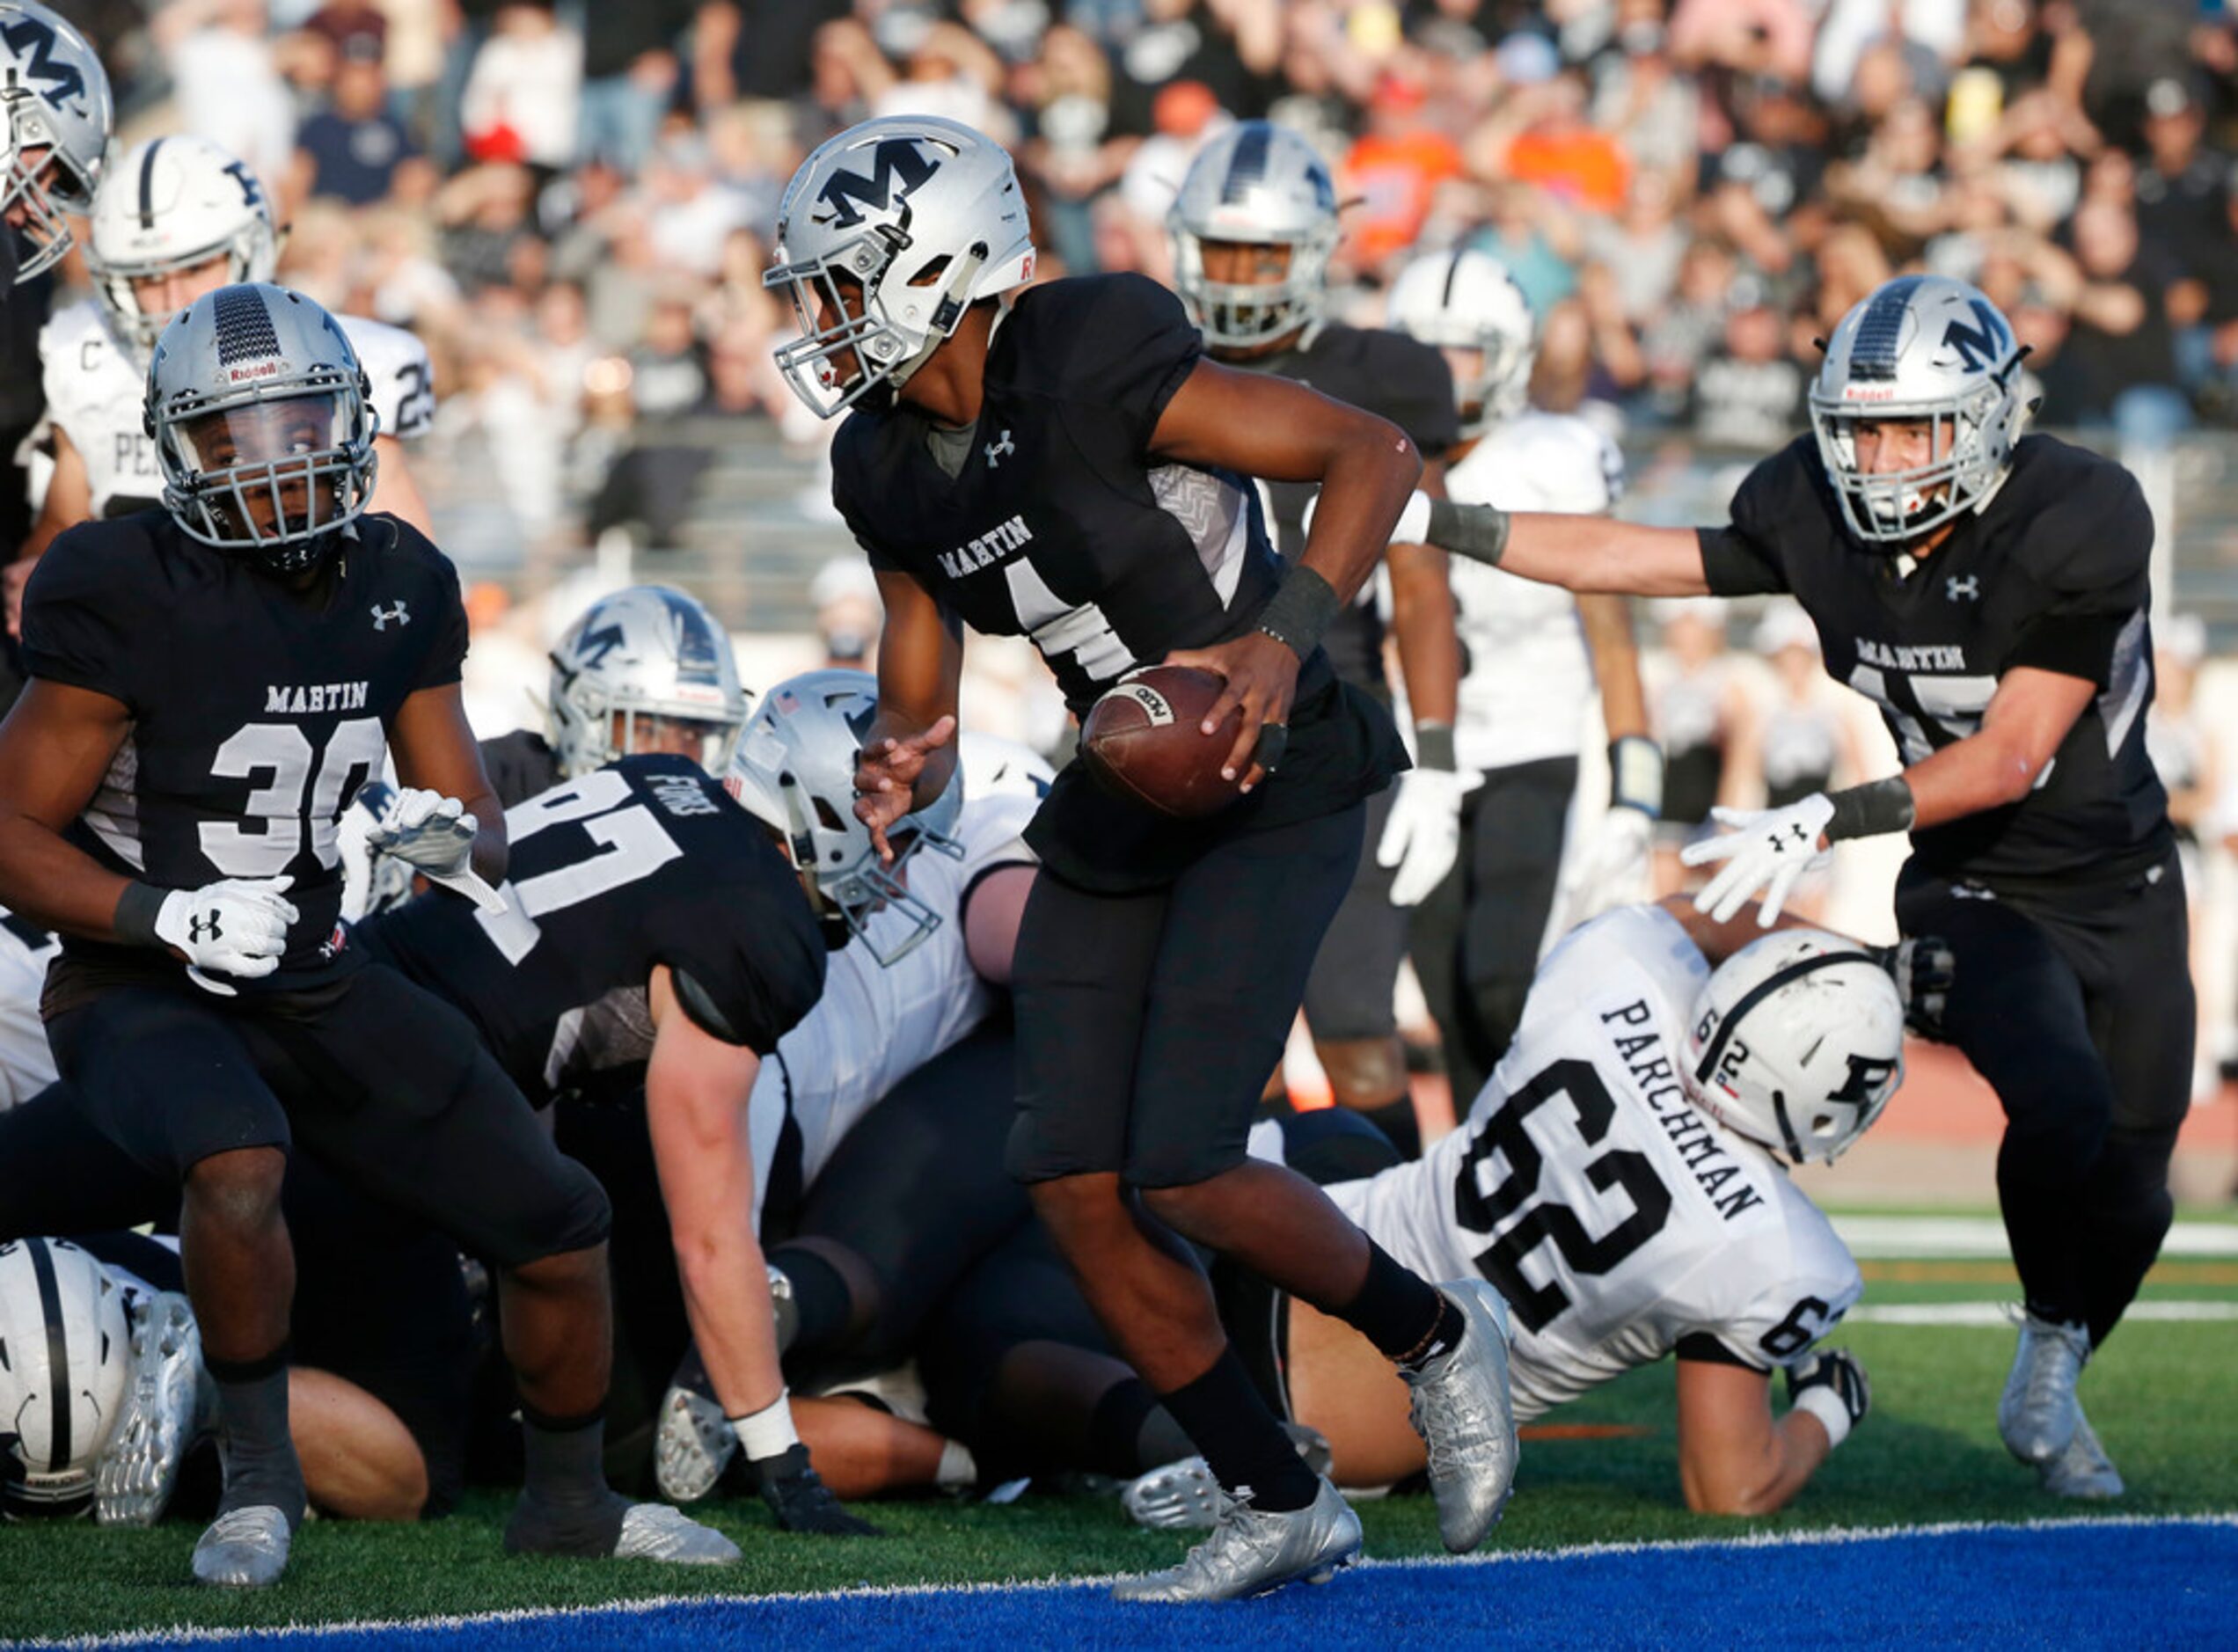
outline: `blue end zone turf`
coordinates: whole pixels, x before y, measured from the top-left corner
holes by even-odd
[[[1671,1544],[1362,1567],[1321,1589],[1297,1587],[1263,1601],[1216,1607],[1119,1607],[1098,1586],[1020,1586],[669,1603],[587,1612],[316,1630],[174,1636],[107,1646],[222,1640],[230,1647],[305,1652],[426,1648],[449,1652],[527,1652],[619,1645],[638,1652],[857,1648],[1117,1647],[1196,1652],[1236,1641],[1379,1652],[1406,1645],[1629,1648],[1853,1646],[2231,1646],[2238,1615],[2238,1517],[2165,1521],[2088,1520]]]

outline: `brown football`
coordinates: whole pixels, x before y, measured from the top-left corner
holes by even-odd
[[[1106,692],[1093,705],[1082,727],[1080,747],[1091,771],[1108,789],[1173,818],[1194,818],[1213,814],[1239,797],[1237,782],[1223,778],[1219,771],[1234,739],[1239,713],[1232,710],[1215,735],[1200,732],[1200,722],[1225,687],[1219,676],[1191,667],[1159,665],[1138,670]]]

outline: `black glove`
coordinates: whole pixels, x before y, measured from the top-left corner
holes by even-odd
[[[807,1446],[796,1444],[778,1456],[750,1461],[746,1466],[752,1480],[784,1531],[824,1536],[859,1537],[885,1535],[880,1528],[848,1512],[823,1481],[810,1463]]]
[[[1870,1402],[1869,1383],[1861,1362],[1847,1349],[1832,1349],[1819,1351],[1786,1370],[1790,1404],[1817,1417],[1827,1432],[1831,1445],[1839,1445],[1854,1425],[1867,1415]]]
[[[1891,947],[1868,948],[1876,962],[1891,976],[1904,1005],[1907,1027],[1922,1036],[1941,1042],[1946,1038],[1942,1020],[1955,975],[1955,954],[1949,942],[1939,936],[1908,938]]]

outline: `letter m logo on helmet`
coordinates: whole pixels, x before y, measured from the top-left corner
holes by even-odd
[[[819,193],[811,221],[828,227],[852,228],[865,222],[866,210],[885,212],[897,194],[904,200],[939,172],[940,162],[936,151],[914,138],[899,137],[880,141],[873,150],[869,176],[848,170],[835,171]]]
[[[50,105],[83,101],[87,91],[82,73],[76,66],[55,57],[55,33],[47,23],[33,16],[21,15],[0,27],[0,40],[22,60],[22,75]]]
[[[1986,300],[1975,297],[1969,303],[1978,325],[1971,327],[1955,318],[1948,324],[1942,342],[1945,348],[1956,350],[1969,371],[1996,367],[2009,347],[2010,340],[2003,319]]]

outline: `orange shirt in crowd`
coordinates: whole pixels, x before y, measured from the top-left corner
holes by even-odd
[[[1437,132],[1418,131],[1398,135],[1365,135],[1352,146],[1344,163],[1344,194],[1362,198],[1359,205],[1344,213],[1344,221],[1357,259],[1372,264],[1415,243],[1429,214],[1437,185],[1462,172],[1462,155],[1452,140]]]
[[[1609,134],[1582,126],[1565,130],[1524,133],[1510,144],[1504,157],[1505,172],[1516,180],[1537,185],[1562,200],[1598,213],[1614,213],[1626,202],[1632,163],[1620,143]]]

